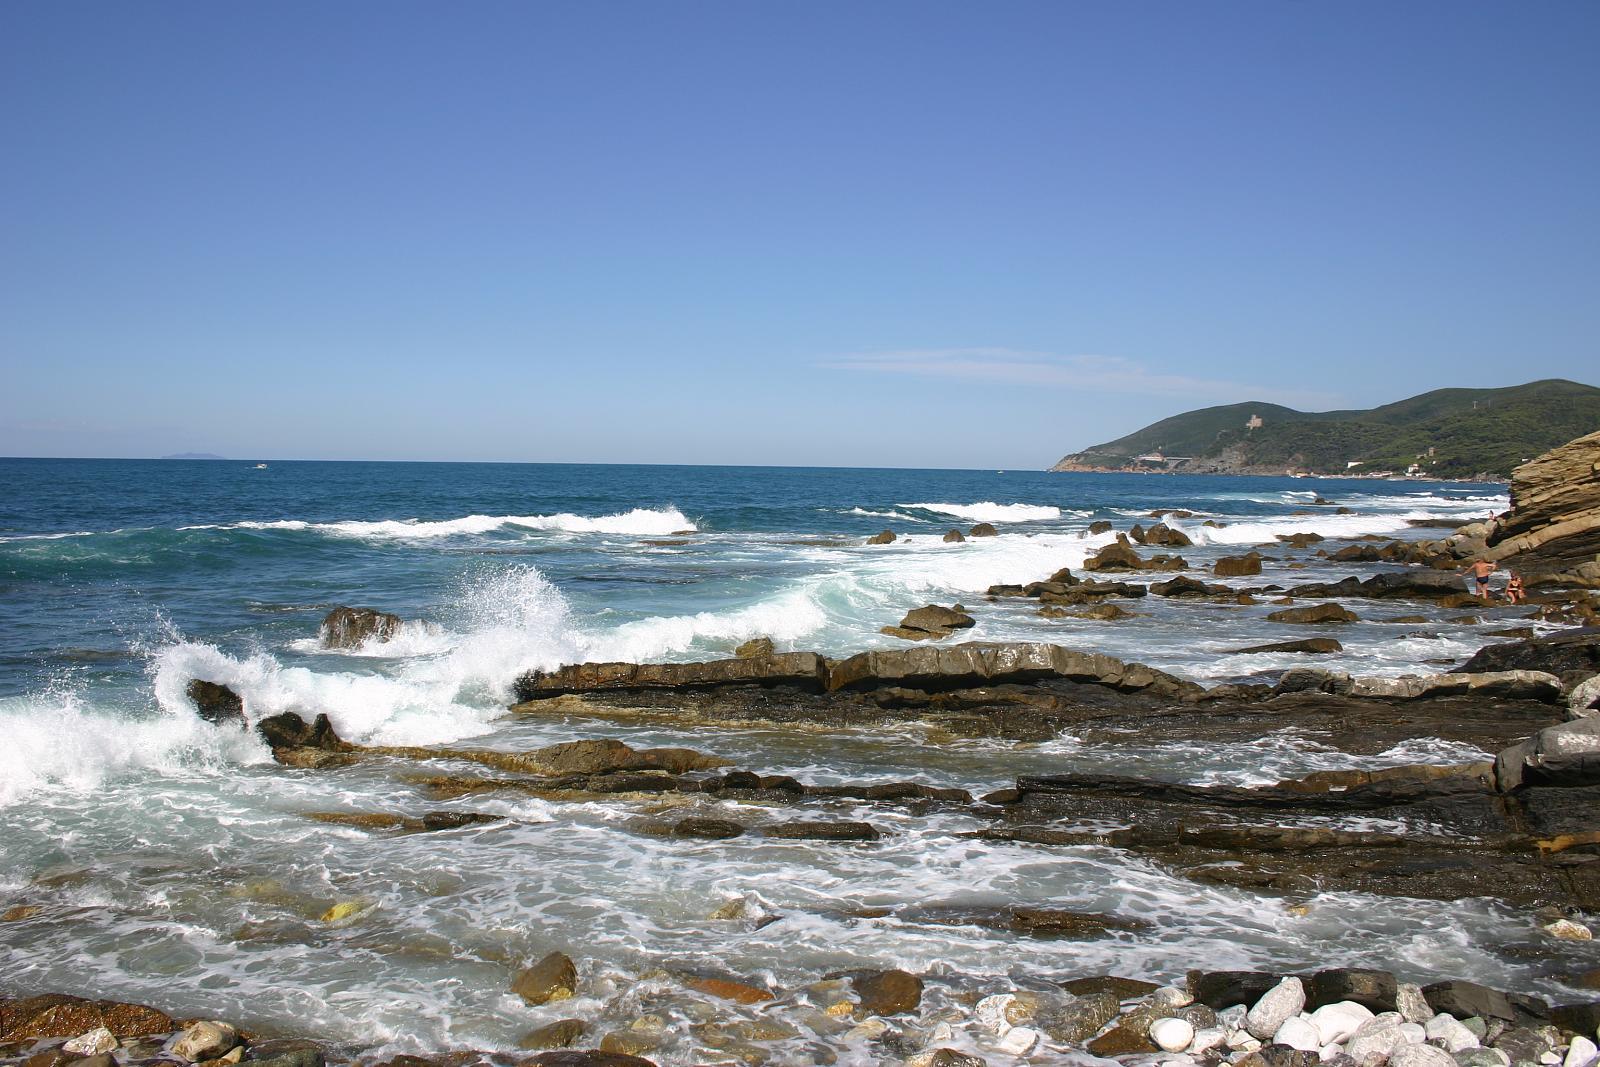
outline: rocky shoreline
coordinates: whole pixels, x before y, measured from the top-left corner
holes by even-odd
[[[689,663],[579,663],[516,678],[511,716],[592,730],[619,723],[693,734],[695,747],[638,747],[603,735],[526,749],[351,744],[325,716],[254,715],[239,694],[209,678],[193,678],[186,693],[204,720],[256,733],[288,776],[357,773],[392,782],[406,810],[305,810],[305,823],[378,838],[487,832],[511,819],[506,798],[609,807],[626,833],[687,849],[881,849],[911,820],[958,815],[959,839],[1019,846],[1060,861],[1094,850],[1195,884],[1254,895],[1308,913],[1325,894],[1364,894],[1375,900],[1489,901],[1526,924],[1520,952],[1573,994],[1559,1003],[1431,972],[1426,960],[1398,960],[1390,970],[1338,967],[1319,959],[1287,972],[1220,970],[1197,959],[1184,980],[1162,985],[1087,967],[1065,954],[1056,972],[877,966],[801,975],[728,973],[704,962],[662,958],[627,970],[586,955],[580,929],[557,952],[503,960],[504,994],[529,1015],[516,1049],[354,1047],[313,1034],[251,1034],[236,1021],[174,1018],[157,1008],[27,989],[0,1001],[2,1067],[312,1067],[350,1063],[371,1067],[648,1067],[653,1064],[880,1063],[949,1067],[1018,1062],[1155,1062],[1174,1067],[1558,1067],[1593,1067],[1600,1010],[1591,925],[1600,913],[1600,633],[1595,618],[1591,474],[1564,458],[1544,464],[1513,487],[1523,511],[1434,540],[1361,541],[1329,553],[1309,531],[1282,540],[1335,562],[1399,567],[1322,583],[1231,585],[1186,574],[1185,535],[1163,522],[1133,528],[1084,563],[1025,585],[991,587],[985,605],[1037,601],[1039,614],[1115,622],[1146,597],[1191,606],[1271,604],[1273,623],[1339,625],[1374,610],[1458,611],[1479,604],[1449,571],[1502,545],[1501,558],[1529,567],[1537,618],[1569,629],[1493,644],[1445,672],[1384,679],[1302,666],[1206,687],[1156,668],[1046,642],[950,642],[985,606],[919,607],[883,632],[909,644],[835,659],[750,640],[731,658]],[[980,793],[913,780],[812,780],[718,755],[718,742],[758,728],[855,739],[882,728],[916,728],[928,748],[983,740],[1025,747],[1066,737],[1109,754],[1123,744],[1247,745],[1284,732],[1355,760],[1425,742],[1479,756],[1357,770],[1325,770],[1269,782],[1184,782],[1102,768],[1008,776],[1012,784]],[[862,929],[983,930],[1032,941],[1130,946],[1162,934],[1144,915],[1024,903],[920,900],[879,907],[840,904],[824,917]],[[349,649],[399,633],[403,620],[372,608],[336,608],[321,630],[326,647]],[[789,917],[752,894],[705,902],[705,922],[753,932]],[[1233,650],[1319,656],[1340,646],[1322,635]],[[1263,555],[1258,551],[1215,561],[1212,579],[1257,576]],[[350,896],[320,912],[323,925],[358,921],[373,901]],[[0,919],[27,923],[40,908],[24,900]]]
[[[1157,1062],[1174,1067],[1230,1063],[1245,1067],[1546,1067],[1588,1067],[1597,1061],[1600,1002],[1560,1004],[1450,978],[1421,986],[1376,969],[1328,968],[1308,973],[1191,970],[1182,983],[1164,985],[1106,974],[1019,984],[963,981],[960,976],[919,977],[902,970],[860,970],[821,977],[799,990],[784,990],[719,978],[682,978],[684,984],[729,1005],[728,1017],[709,1017],[690,1027],[703,1050],[694,1062],[738,1064],[769,1063],[764,1043],[801,1034],[783,1015],[802,1015],[813,1032],[833,1033],[838,1051],[814,1043],[802,1057],[772,1060],[793,1063],[874,1062],[919,1067],[985,1067],[996,1054],[1011,1062]],[[0,1063],[25,1067],[217,1067],[245,1063],[268,1067],[322,1067],[334,1063],[372,1067],[657,1067],[647,1054],[660,1045],[668,1024],[649,1013],[601,1036],[584,1018],[565,1018],[531,1029],[517,1050],[460,1050],[425,1056],[359,1050],[309,1037],[269,1037],[219,1019],[175,1019],[156,1007],[54,994],[0,999]],[[583,992],[586,980],[569,956],[555,952],[517,974],[510,989],[532,1007],[558,1004]]]

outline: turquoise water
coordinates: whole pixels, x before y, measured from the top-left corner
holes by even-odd
[[[354,741],[524,749],[585,736],[698,747],[750,768],[818,781],[911,779],[983,791],[1023,773],[1096,767],[1191,781],[1266,781],[1328,767],[1476,758],[1480,752],[1426,740],[1372,757],[1352,757],[1287,734],[1234,746],[1080,745],[927,744],[919,731],[820,734],[764,729],[706,731],[565,717],[505,718],[510,681],[522,670],[590,659],[654,660],[722,657],[751,636],[835,655],[898,643],[877,630],[923,602],[965,603],[979,618],[972,639],[1043,639],[1151,663],[1206,682],[1282,670],[1293,658],[1225,652],[1282,635],[1260,607],[1143,601],[1123,623],[1039,618],[1032,602],[983,600],[989,584],[1033,581],[1080,562],[1111,537],[1086,533],[1097,518],[1124,528],[1158,508],[1188,508],[1194,568],[1288,533],[1430,535],[1409,520],[1478,518],[1506,507],[1502,486],[1441,483],[945,471],[517,465],[2,460],[0,486],[0,908],[38,908],[4,928],[10,954],[0,990],[64,989],[159,1003],[179,1014],[214,1013],[278,1032],[312,1032],[394,1050],[514,1046],[522,1031],[572,1013],[608,1026],[648,999],[636,983],[667,960],[796,989],[841,966],[899,965],[996,984],[1015,974],[1120,973],[1170,979],[1190,966],[1391,965],[1542,989],[1553,979],[1526,951],[1528,923],[1488,902],[1382,901],[1325,893],[1304,904],[1189,883],[1108,849],[1045,850],[970,841],[971,816],[840,809],[831,816],[872,818],[890,835],[872,848],[752,839],[715,845],[641,836],[638,803],[554,804],[509,794],[438,803],[384,764],[313,773],[279,769],[251,736],[198,722],[182,693],[196,675],[236,687],[252,715],[325,713]],[[1145,917],[1157,931],[1085,944],[1042,943],[991,932],[843,920],[840,908],[949,901],[1049,904]],[[1337,630],[1348,651],[1318,664],[1392,675],[1459,661],[1512,617],[1503,609],[1411,627],[1382,621],[1408,605]],[[459,832],[387,838],[307,820],[311,811],[416,813],[443,807],[492,812],[507,821]],[[560,1009],[529,1009],[505,992],[513,966],[555,947],[571,952],[593,984]],[[395,640],[339,654],[317,647],[319,619],[336,603],[380,606],[409,620]],[[1235,584],[1312,580],[1368,571],[1273,546],[1263,576]],[[788,1003],[771,1010],[801,1031],[779,1062],[812,1062],[808,1042],[838,1042]],[[785,917],[759,929],[707,920],[716,906],[742,896]],[[369,907],[350,923],[320,922],[329,904],[355,898]],[[993,521],[1000,536],[947,545],[943,532]],[[712,814],[758,823],[774,812],[706,800]],[[660,1052],[663,1063],[696,1062],[689,1043]],[[888,547],[861,543],[886,526],[903,537]],[[1309,506],[1318,494],[1351,511]]]

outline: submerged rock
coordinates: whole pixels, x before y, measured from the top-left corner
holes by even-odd
[[[1359,621],[1359,616],[1338,604],[1323,604],[1291,608],[1269,613],[1266,617],[1268,621],[1292,624],[1344,623]]]
[[[513,979],[511,990],[529,1004],[535,1006],[555,1001],[570,999],[575,993],[577,986],[577,972],[571,959],[563,953],[553,951],[533,965],[519,972]]]
[[[858,1013],[863,1016],[877,1015],[886,1016],[916,1011],[920,1003],[923,990],[922,980],[902,970],[866,971],[852,978],[852,986],[858,998]]]
[[[1295,641],[1272,643],[1231,650],[1226,654],[1293,653],[1318,654],[1338,653],[1344,650],[1341,643],[1331,638],[1313,638]]]
[[[588,1031],[587,1023],[580,1019],[564,1019],[530,1031],[519,1042],[518,1047],[525,1050],[564,1049],[575,1045],[587,1035]]]

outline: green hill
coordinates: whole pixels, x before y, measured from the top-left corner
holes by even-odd
[[[1600,389],[1558,378],[1498,389],[1441,389],[1369,410],[1306,412],[1268,403],[1243,403],[1199,409],[1159,421],[1125,437],[1065,457],[1052,470],[1143,469],[1221,473],[1282,473],[1290,470],[1332,474],[1387,470],[1401,473],[1415,463],[1425,474],[1446,478],[1482,475],[1506,479],[1515,466],[1571,439],[1600,429]]]

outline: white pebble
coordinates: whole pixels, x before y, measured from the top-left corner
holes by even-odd
[[[1593,934],[1589,927],[1581,923],[1567,919],[1559,919],[1542,927],[1548,935],[1559,939],[1588,941],[1593,939]]]
[[[1428,1020],[1424,1027],[1427,1040],[1440,1045],[1447,1051],[1453,1053],[1481,1046],[1478,1037],[1467,1027],[1447,1013],[1440,1013]]]
[[[1188,1050],[1193,1054],[1199,1054],[1226,1044],[1227,1032],[1219,1026],[1196,1029]]]
[[[1310,1014],[1308,1020],[1317,1030],[1320,1041],[1324,1045],[1343,1042],[1355,1034],[1362,1025],[1375,1017],[1369,1008],[1354,1002],[1345,1001],[1323,1005]]]
[[[1372,1067],[1385,1061],[1397,1048],[1406,1046],[1407,1042],[1396,1016],[1389,1018],[1380,1015],[1359,1028],[1354,1036],[1347,1041],[1345,1047],[1346,1054],[1364,1067]]]
[[[1425,1044],[1410,1044],[1399,1047],[1390,1056],[1389,1067],[1456,1067],[1456,1062],[1450,1054],[1439,1048]]]
[[[1194,1002],[1194,996],[1186,989],[1174,986],[1167,986],[1159,988],[1149,995],[1149,1000],[1152,1006],[1160,1010],[1166,1010],[1186,1007]]]
[[[1334,1043],[1323,1046],[1319,1051],[1319,1060],[1323,1062],[1329,1062],[1335,1059],[1344,1053],[1344,1048],[1342,1044],[1337,1043]]]
[[[870,1041],[882,1036],[889,1028],[887,1023],[879,1018],[874,1017],[865,1020],[853,1027],[844,1034],[844,1041]]]
[[[1299,1014],[1305,1006],[1306,999],[1303,984],[1299,978],[1291,977],[1284,979],[1265,994],[1249,1010],[1246,1017],[1246,1029],[1255,1037],[1264,1041],[1268,1040],[1286,1020]]]
[[[1550,1065],[1550,1067],[1562,1063],[1562,1056],[1558,1053],[1553,1051],[1549,1051],[1541,1054],[1539,1061],[1542,1064]]]
[[[1003,1037],[1013,1028],[1007,1017],[1007,1009],[1016,999],[1013,994],[997,994],[980,999],[974,1008],[974,1019],[979,1025],[993,1033]]]
[[[1152,1023],[1149,1029],[1149,1036],[1159,1047],[1168,1052],[1180,1052],[1189,1048],[1195,1037],[1194,1026],[1185,1020],[1176,1018],[1161,1018]]]
[[[1244,1005],[1233,1005],[1216,1013],[1218,1024],[1227,1030],[1239,1030],[1243,1029],[1248,1007]]]
[[[1423,1025],[1416,1023],[1407,1022],[1399,1024],[1398,1029],[1406,1041],[1411,1044],[1422,1044],[1426,1042],[1428,1036]]]
[[[1586,1037],[1580,1035],[1574,1037],[1569,1047],[1563,1062],[1563,1067],[1586,1067],[1595,1061],[1600,1052],[1595,1043]]]
[[[120,1043],[108,1028],[100,1027],[80,1035],[65,1043],[62,1047],[64,1051],[84,1056],[99,1055],[116,1049]]]
[[[998,1043],[999,1048],[1013,1055],[1020,1056],[1026,1055],[1039,1043],[1041,1036],[1039,1032],[1027,1027],[1012,1027],[1001,1039]]]
[[[1318,1051],[1322,1044],[1316,1026],[1304,1018],[1295,1017],[1287,1020],[1274,1032],[1272,1039],[1273,1043],[1285,1045],[1301,1051]]]

